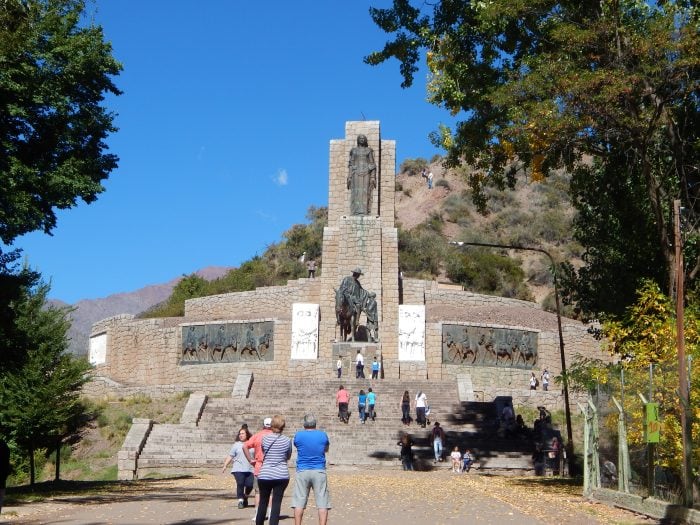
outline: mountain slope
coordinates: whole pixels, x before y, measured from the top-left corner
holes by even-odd
[[[131,314],[136,315],[168,298],[181,276],[166,283],[147,286],[131,292],[119,293],[103,298],[82,300],[72,305],[76,309],[69,314],[72,322],[69,332],[70,343],[69,351],[77,355],[85,355],[88,351],[88,341],[91,328],[94,323],[105,318],[120,314]],[[231,267],[207,267],[196,272],[197,275],[205,279],[210,280],[223,276]],[[64,302],[58,301],[52,301],[52,304],[67,306]]]

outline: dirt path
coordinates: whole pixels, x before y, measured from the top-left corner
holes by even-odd
[[[330,470],[330,477],[333,508],[328,522],[334,525],[376,524],[391,525],[407,525],[416,523],[445,524],[469,523],[535,525],[542,524],[561,525],[618,524],[633,525],[658,523],[622,510],[588,502],[577,494],[578,488],[553,484],[548,487],[545,479],[521,478],[517,479],[468,474],[458,475],[443,469],[432,472]],[[232,494],[235,484],[231,476],[206,474],[198,477],[161,480],[147,480],[129,484],[107,494],[60,497],[42,502],[4,508],[0,522],[12,524],[111,525],[142,524],[172,524],[211,525],[223,523],[251,523],[253,509],[237,509]],[[286,491],[283,503],[281,524],[293,524],[292,512],[289,507],[292,487]],[[311,503],[304,517],[304,524],[318,523],[315,509]]]

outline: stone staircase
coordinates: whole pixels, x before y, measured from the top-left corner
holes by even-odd
[[[523,474],[532,472],[531,454],[534,447],[529,439],[500,437],[497,431],[498,409],[494,402],[459,402],[456,382],[376,380],[344,378],[340,380],[304,382],[293,380],[254,379],[247,396],[217,397],[200,396],[203,409],[197,410],[196,402],[189,404],[181,424],[153,424],[140,451],[134,455],[134,476],[142,477],[150,473],[164,474],[206,469],[220,468],[241,425],[246,422],[253,433],[260,428],[264,417],[282,414],[288,423],[284,433],[290,437],[301,427],[304,414],[310,411],[316,415],[318,426],[329,434],[331,445],[327,460],[332,465],[358,465],[376,468],[400,468],[398,440],[402,432],[409,432],[415,444],[416,468],[425,470],[433,468],[433,454],[429,439],[430,426],[424,429],[414,423],[407,427],[401,423],[400,399],[405,389],[413,398],[419,389],[426,393],[431,410],[430,422],[440,421],[447,435],[446,457],[456,444],[462,452],[469,446],[477,457],[476,468],[491,471],[512,471]],[[360,424],[356,406],[357,392],[371,386],[377,395],[376,420]],[[335,404],[335,394],[341,382],[351,394],[350,410],[351,417],[348,425],[339,421]]]

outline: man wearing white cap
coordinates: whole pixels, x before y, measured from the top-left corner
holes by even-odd
[[[263,463],[264,455],[262,448],[262,440],[265,435],[272,433],[271,425],[272,423],[272,418],[266,417],[263,421],[263,428],[255,434],[247,441],[243,445],[244,450],[254,449],[254,457],[247,457],[254,468],[254,480],[255,500],[256,510],[259,503],[259,498],[258,477]]]

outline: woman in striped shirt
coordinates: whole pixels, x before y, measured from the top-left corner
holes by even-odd
[[[282,500],[285,490],[289,483],[289,471],[287,463],[291,456],[292,450],[291,439],[282,435],[285,425],[284,417],[276,415],[272,417],[271,432],[263,437],[261,448],[264,454],[264,460],[258,478],[260,493],[260,501],[256,516],[256,525],[264,525],[268,502],[272,494],[271,510],[269,520],[269,525],[278,525]]]

